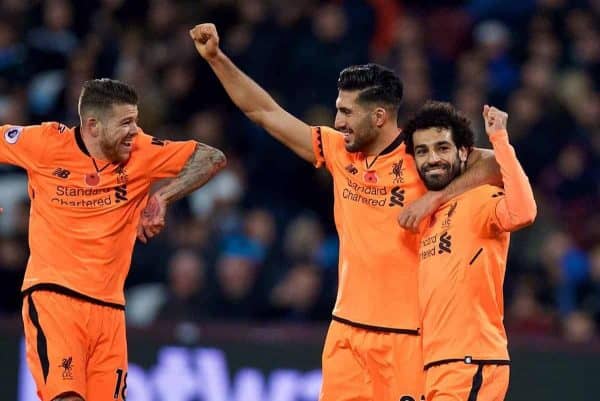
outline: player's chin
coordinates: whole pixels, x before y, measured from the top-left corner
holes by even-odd
[[[424,181],[426,186],[428,190],[434,191],[438,191],[443,189],[450,183],[450,178],[448,174],[430,174],[432,175],[425,174]]]
[[[124,162],[128,160],[130,158],[131,154],[131,149],[124,149],[124,147],[120,147],[120,148],[117,153],[118,162]]]
[[[360,151],[359,146],[354,141],[350,141],[345,143],[345,147],[346,151],[350,153],[354,153]]]

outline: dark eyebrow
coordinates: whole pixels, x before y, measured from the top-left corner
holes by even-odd
[[[338,109],[340,112],[347,113],[352,111],[348,108],[346,107],[340,107]]]
[[[448,145],[452,146],[452,144],[448,141],[440,141],[435,143],[436,146],[444,145]]]

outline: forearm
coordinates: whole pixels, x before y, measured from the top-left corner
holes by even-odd
[[[217,56],[209,60],[208,63],[223,86],[230,98],[236,105],[243,112],[254,122],[261,125],[261,118],[265,113],[276,110],[280,107],[269,94],[235,65],[223,52],[219,50]]]
[[[246,115],[251,120],[262,127],[274,137],[310,163],[314,165],[315,157],[313,152],[311,131],[309,126],[280,107],[270,95],[254,81],[237,68],[227,56],[219,50],[216,56],[212,58],[208,62],[232,100]]]
[[[465,171],[454,180],[445,188],[439,194],[441,200],[440,205],[463,193],[479,186],[488,184],[502,186],[502,178],[499,166],[492,151],[485,149],[474,149],[469,157]]]
[[[496,212],[500,223],[506,231],[512,231],[532,223],[537,213],[537,209],[532,188],[526,175],[516,156],[514,149],[510,144],[508,138],[508,133],[503,130],[489,136],[495,152],[495,156],[500,166],[505,196],[500,202]]]
[[[219,150],[203,144],[198,143],[195,150],[186,163],[179,174],[166,185],[158,190],[158,195],[165,200],[167,204],[171,203],[186,196],[202,186],[207,182],[219,171],[226,165],[226,156]]]

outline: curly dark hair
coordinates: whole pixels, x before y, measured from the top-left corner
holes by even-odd
[[[470,122],[466,116],[449,103],[437,101],[427,101],[405,125],[403,132],[405,136],[406,146],[407,153],[414,156],[414,147],[413,136],[415,131],[434,127],[449,129],[452,134],[452,138],[457,148],[465,147],[469,150],[473,147],[474,141],[474,135]]]
[[[343,90],[352,91],[357,90],[361,91],[357,99],[360,104],[377,103],[382,104],[385,108],[393,111],[397,113],[400,106],[403,94],[403,86],[399,77],[390,69],[374,63],[349,66],[340,72],[337,86],[339,90]]]

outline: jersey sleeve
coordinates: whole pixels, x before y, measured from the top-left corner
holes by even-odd
[[[508,133],[504,131],[498,131],[490,136],[490,140],[493,146],[496,159],[500,167],[504,186],[504,190],[500,190],[490,194],[492,199],[485,202],[483,207],[477,208],[479,216],[476,221],[480,222],[485,233],[490,234],[501,232],[509,232],[517,230],[532,223],[537,213],[537,208],[530,183],[517,158],[514,149],[508,141]]]
[[[331,128],[322,126],[317,126],[312,128],[311,126],[313,150],[315,157],[315,167],[319,168],[325,165],[331,172],[331,167],[332,159],[336,150],[341,146],[343,146],[343,138],[340,133]]]
[[[147,174],[150,179],[174,178],[181,170],[196,148],[197,142],[192,140],[186,141],[172,141],[160,139],[151,136],[141,132],[139,139],[140,151],[144,158],[147,169]]]
[[[47,143],[47,136],[45,131],[49,126],[49,124],[42,125],[22,126],[6,125],[0,126],[0,163],[10,164],[29,170],[40,164],[40,160],[44,153]]]
[[[497,212],[500,201],[505,197],[504,189],[500,187],[485,185],[470,197],[469,208],[471,211],[472,223],[475,230],[482,233],[482,237],[493,237],[505,231],[498,217]]]

